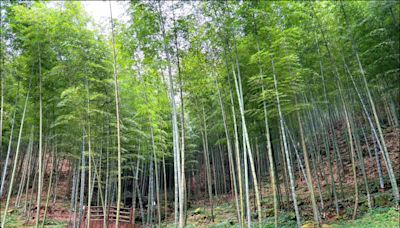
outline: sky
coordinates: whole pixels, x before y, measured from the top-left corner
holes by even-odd
[[[111,3],[113,18],[117,18],[118,20],[125,21],[129,18],[126,14],[126,10],[129,2],[127,1],[82,1],[83,6],[84,6],[86,11],[94,20],[97,24],[104,24],[104,23],[109,21],[110,17],[110,2],[112,2]]]
[[[129,1],[114,1],[116,0],[111,1],[101,0],[103,1],[97,0],[85,0],[80,2],[83,4],[84,9],[93,20],[92,20],[96,25],[89,24],[89,29],[100,29],[100,32],[106,35],[110,32],[110,1],[111,3],[112,15],[114,19],[118,19],[119,21],[126,22],[129,20],[129,16],[126,14],[129,5]],[[58,7],[60,2],[64,2],[61,0],[59,1],[50,1],[46,3],[50,7]]]
[[[113,1],[107,0],[102,1],[98,0],[87,0],[82,2],[86,12],[94,19],[94,22],[101,26],[102,29],[109,27],[110,11],[110,2],[111,2],[113,18],[117,19],[122,22],[127,22],[131,19],[127,14],[127,10],[129,6],[129,1],[122,0],[118,1],[112,0]],[[174,12],[177,17],[193,13],[192,11],[191,4],[195,4],[193,3],[189,4],[184,4]],[[170,5],[176,4],[176,1],[165,1],[163,5]],[[164,10],[163,15],[167,14],[172,18],[171,12]],[[171,25],[168,24],[169,21],[166,21],[166,28],[168,29]]]

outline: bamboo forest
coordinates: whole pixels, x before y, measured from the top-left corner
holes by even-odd
[[[366,1],[242,1],[160,1],[50,1],[0,0],[1,35],[0,167],[0,227],[69,227],[73,228],[194,227],[400,227],[400,222],[400,134],[400,17],[400,2],[392,0]]]

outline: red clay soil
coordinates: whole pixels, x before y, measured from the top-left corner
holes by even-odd
[[[71,166],[67,159],[63,159],[60,164],[59,169],[60,175],[58,183],[56,189],[57,193],[57,197],[56,202],[53,203],[53,194],[50,199],[47,210],[46,220],[51,220],[63,222],[67,222],[69,219],[69,201],[68,196],[70,195],[69,176]],[[45,203],[47,195],[48,184],[50,173],[52,166],[51,162],[49,162],[46,168],[45,176],[44,177],[43,190],[41,194],[42,202],[41,207],[40,214],[41,220],[44,217]],[[25,225],[31,225],[35,223],[36,213],[37,208],[36,205],[36,191],[32,200],[33,206],[31,207],[30,216],[29,218],[25,216],[24,219],[26,220]],[[15,206],[16,196],[10,199],[10,206]],[[21,205],[24,205],[26,195],[21,196]],[[47,154],[45,157],[45,162],[50,158]],[[13,213],[15,209],[10,209],[8,213]],[[29,193],[33,190],[30,187]],[[30,199],[30,195],[28,194],[28,199]],[[52,177],[55,178],[54,172]],[[55,180],[53,178],[53,185]]]

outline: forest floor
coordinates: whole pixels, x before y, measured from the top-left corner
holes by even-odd
[[[393,208],[394,202],[390,187],[390,182],[387,176],[385,164],[381,160],[384,179],[385,189],[380,189],[378,174],[375,161],[369,157],[367,146],[363,141],[362,143],[365,168],[367,173],[369,185],[369,190],[372,198],[373,210],[368,211],[366,192],[362,174],[360,170],[357,171],[357,180],[359,192],[359,199],[357,219],[353,220],[351,219],[354,207],[354,179],[351,174],[351,163],[343,129],[344,126],[337,125],[336,134],[338,137],[338,145],[344,167],[343,188],[343,194],[339,191],[340,186],[336,185],[338,196],[338,203],[340,216],[336,215],[334,202],[329,191],[329,184],[324,182],[320,176],[321,182],[322,196],[324,200],[324,206],[322,211],[320,211],[325,227],[400,227],[400,213],[399,208]],[[237,219],[234,198],[232,195],[224,195],[215,199],[213,216],[215,221],[211,221],[211,207],[206,199],[193,202],[188,210],[187,220],[187,224],[193,227],[236,227]],[[296,191],[299,203],[299,208],[303,223],[303,227],[313,227],[313,214],[305,181],[303,178],[297,178],[296,183]],[[393,168],[396,173],[398,184],[400,181],[400,144],[399,140],[400,128],[386,128],[384,134]],[[273,227],[274,222],[273,201],[271,189],[268,183],[264,183],[261,188],[262,198],[261,202],[262,210],[262,214],[267,218],[262,221],[264,227]],[[281,209],[279,217],[279,224],[283,227],[296,227],[296,219],[293,210],[287,211]],[[256,227],[254,195],[250,196],[253,211],[253,222]],[[322,166],[326,175],[329,175],[328,163],[324,156],[324,163]],[[374,147],[371,137],[367,138],[370,149]],[[289,204],[289,209],[291,206],[291,202],[287,202],[287,198],[282,194],[282,201]],[[337,164],[333,161],[333,172],[336,174]],[[339,183],[339,177],[335,175],[335,182]],[[333,150],[334,149],[330,148],[331,157],[334,157]],[[282,183],[280,187],[283,194],[284,186]],[[318,195],[316,192],[317,203],[319,203]],[[170,225],[173,218],[170,218]],[[313,186],[317,186],[315,182]]]
[[[400,213],[398,209],[391,207],[378,207],[380,208],[375,208],[369,212],[364,213],[355,220],[339,218],[334,221],[329,221],[323,222],[322,226],[323,228],[348,227],[366,227],[368,228],[373,227],[398,228],[400,223]],[[214,222],[210,221],[208,214],[210,214],[202,208],[189,211],[188,214],[187,227],[211,227],[215,228],[230,227],[239,227],[236,223],[235,209],[232,203],[225,203],[217,206],[214,212]],[[278,220],[280,227],[297,227],[294,213],[290,212],[281,212]],[[274,217],[268,217],[262,220],[262,227],[274,227]],[[303,228],[311,228],[316,227],[314,221],[308,220],[303,222]],[[253,219],[252,227],[258,227],[258,223]],[[166,227],[174,227],[170,224],[167,224]]]
[[[399,227],[400,221],[400,215],[399,208],[393,208],[393,197],[389,188],[380,189],[376,167],[366,151],[366,145],[364,145],[364,160],[369,182],[370,191],[373,201],[373,210],[368,211],[367,202],[362,174],[358,170],[358,184],[360,196],[357,220],[351,220],[354,202],[354,181],[351,175],[351,164],[345,140],[341,134],[341,129],[337,128],[338,142],[343,162],[345,172],[343,195],[340,194],[339,187],[336,185],[338,193],[340,216],[336,216],[334,203],[325,182],[321,180],[322,195],[324,199],[324,206],[321,212],[325,227]],[[214,209],[214,221],[211,221],[210,208],[207,198],[191,202],[187,215],[187,221],[188,227],[237,227],[234,198],[231,194],[215,196]],[[51,199],[49,203],[45,227],[67,227],[70,216],[69,208],[70,201],[68,197],[70,189],[68,171],[69,164],[66,159],[57,186],[57,198],[54,203]],[[36,210],[34,206],[27,217],[23,212],[25,196],[22,196],[20,207],[14,207],[16,199],[12,197],[8,214],[7,227],[30,227],[34,225]],[[303,227],[312,227],[312,210],[305,182],[302,178],[297,178],[296,185],[300,210],[303,223]],[[400,128],[386,128],[385,137],[398,181],[400,182],[400,153],[399,138]],[[263,227],[273,227],[272,195],[270,186],[266,182],[261,186],[262,199]],[[281,227],[296,227],[294,210],[280,210],[279,221]],[[385,187],[391,186],[386,172],[384,162],[382,162],[382,168],[384,172]],[[170,227],[173,219],[172,215],[167,217],[163,226]],[[282,183],[281,190],[283,203],[291,204],[283,194],[284,188]],[[329,173],[327,161],[325,161],[325,174]],[[47,190],[42,192],[42,199],[46,199]],[[0,210],[4,208],[5,200],[1,200]],[[254,210],[254,199],[253,194],[250,199]],[[44,202],[40,212],[43,219]],[[48,176],[43,183],[45,187],[48,183]],[[253,226],[257,223],[253,213]],[[370,147],[374,147],[369,137]],[[340,178],[335,176],[336,184]],[[35,204],[35,196],[31,202]],[[333,167],[336,172],[336,162]]]

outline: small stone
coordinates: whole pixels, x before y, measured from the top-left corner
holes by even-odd
[[[314,223],[315,222],[307,222],[301,226],[303,227],[301,228],[312,228],[316,227]]]
[[[200,208],[195,209],[193,213],[194,214],[202,214],[202,208],[198,207]]]

